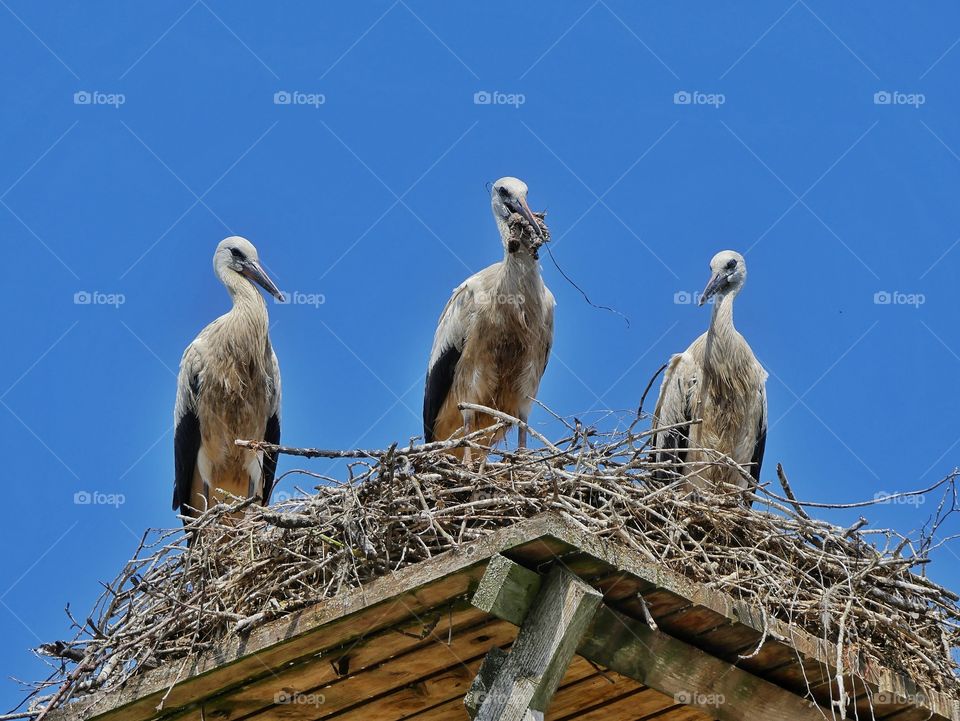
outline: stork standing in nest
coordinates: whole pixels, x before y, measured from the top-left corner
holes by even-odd
[[[504,177],[492,184],[491,206],[504,249],[504,259],[470,277],[454,291],[439,320],[429,360],[423,408],[424,433],[427,443],[493,426],[496,420],[487,414],[458,409],[459,403],[470,403],[493,408],[526,422],[545,369],[552,344],[555,299],[541,278],[537,249],[549,239],[540,214],[534,215],[527,202],[527,185],[516,178]],[[505,428],[479,439],[483,445],[493,445],[505,436]],[[518,430],[518,447],[526,447],[526,430],[522,425]],[[470,448],[451,451],[469,463]]]
[[[691,486],[719,491],[725,483],[742,488],[754,488],[759,481],[767,430],[766,372],[755,357],[748,343],[736,329],[733,322],[733,303],[747,279],[743,255],[729,250],[718,253],[711,261],[711,278],[699,301],[701,306],[711,298],[715,298],[709,330],[696,339],[685,352],[673,356],[667,368],[654,415],[654,427],[689,423],[699,418],[703,422],[657,433],[653,441],[658,461],[690,464],[680,470]],[[749,483],[736,468],[716,464],[716,459],[701,451],[687,451],[688,448],[717,450],[748,469],[753,481]]]
[[[175,409],[175,483],[172,507],[185,515],[194,515],[223,497],[219,489],[236,496],[258,499],[263,504],[268,503],[275,476],[277,458],[235,445],[237,439],[263,440],[279,444],[281,387],[278,362],[269,339],[267,307],[254,282],[282,302],[282,294],[260,265],[255,247],[246,239],[234,236],[220,242],[213,258],[214,272],[227,289],[233,301],[232,309],[209,324],[186,349],[181,360]]]

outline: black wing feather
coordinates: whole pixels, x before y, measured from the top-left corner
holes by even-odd
[[[429,369],[426,382],[423,407],[424,438],[427,443],[435,441],[435,425],[441,409],[451,389],[457,365],[461,356],[461,351],[452,345],[441,353],[435,364]]]
[[[264,453],[263,460],[262,478],[263,484],[263,492],[262,505],[268,505],[274,484],[278,458],[278,454]],[[267,423],[264,439],[267,442],[278,446],[280,442],[280,423],[279,414],[275,413],[270,418]]]
[[[659,447],[659,452],[655,454],[656,461],[662,463],[671,463],[675,469],[671,471],[661,470],[655,472],[654,477],[658,482],[667,483],[674,481],[683,471],[683,465],[687,459],[687,451],[689,447],[690,425],[684,425],[658,434],[654,444]],[[677,387],[684,399],[683,415],[685,420],[689,420],[693,417],[689,403],[691,396],[690,392],[685,393],[679,378],[676,379]],[[662,422],[660,419],[656,419],[656,423]]]
[[[190,495],[197,458],[201,445],[201,433],[199,419],[194,412],[188,411],[180,419],[176,427],[174,443],[175,453],[175,482],[172,506],[173,510],[186,514],[186,506],[191,502]]]

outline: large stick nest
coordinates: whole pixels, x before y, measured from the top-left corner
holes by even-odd
[[[247,501],[213,507],[180,530],[148,532],[132,560],[106,589],[88,618],[71,619],[78,630],[75,639],[45,645],[40,651],[52,659],[53,675],[34,690],[32,709],[50,709],[92,693],[112,691],[137,674],[214,648],[228,638],[396,570],[429,559],[498,529],[547,511],[558,512],[598,538],[626,545],[648,560],[763,609],[767,613],[846,648],[854,645],[862,658],[907,673],[924,688],[959,696],[958,668],[952,654],[960,644],[959,598],[921,574],[936,543],[932,534],[955,506],[955,475],[924,491],[894,496],[894,500],[945,491],[927,531],[912,539],[892,531],[868,529],[864,520],[845,528],[810,517],[794,496],[781,472],[782,489],[758,488],[752,509],[743,507],[743,491],[691,493],[681,480],[664,486],[663,472],[678,472],[653,462],[647,443],[651,433],[626,430],[601,434],[574,424],[566,437],[553,443],[535,433],[544,447],[520,452],[495,451],[482,466],[467,467],[444,452],[454,445],[479,447],[473,439],[351,452],[282,449],[300,457],[347,458],[345,478],[263,509]]]

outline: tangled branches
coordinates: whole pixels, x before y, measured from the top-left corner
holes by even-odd
[[[295,456],[346,459],[347,479],[319,486],[309,494],[263,508],[246,501],[213,507],[180,530],[149,532],[118,578],[109,584],[88,618],[72,619],[78,632],[74,640],[45,645],[40,651],[53,658],[54,675],[34,691],[33,709],[53,708],[93,692],[109,692],[147,669],[178,662],[217,646],[223,640],[398,569],[429,559],[502,527],[547,511],[559,514],[594,536],[626,545],[648,560],[764,609],[768,613],[842,646],[856,645],[861,657],[907,673],[923,687],[958,694],[957,666],[950,654],[960,645],[960,598],[919,573],[937,544],[932,537],[942,519],[954,510],[956,473],[921,493],[946,492],[930,528],[919,539],[866,528],[866,520],[844,528],[812,517],[780,473],[782,489],[758,488],[752,510],[742,506],[742,491],[691,494],[680,481],[667,486],[653,481],[654,472],[666,470],[648,455],[649,431],[601,434],[575,424],[566,437],[553,442],[529,429],[544,447],[520,452],[496,451],[480,466],[466,467],[444,452],[454,446],[477,445],[474,438],[376,450],[342,451],[279,449]],[[505,424],[513,420],[485,409]]]

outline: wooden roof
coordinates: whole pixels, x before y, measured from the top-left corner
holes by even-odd
[[[218,650],[147,672],[117,692],[74,703],[50,715],[53,720],[145,721],[152,719],[187,721],[354,721],[440,721],[468,719],[463,700],[489,650],[494,647],[509,649],[519,632],[509,613],[495,615],[470,604],[491,559],[503,556],[540,574],[557,563],[603,593],[603,609],[620,624],[604,630],[597,626],[585,636],[550,705],[546,719],[692,721],[747,718],[794,719],[799,698],[820,717],[830,718],[830,701],[839,697],[834,666],[838,649],[801,630],[765,616],[759,610],[659,567],[624,546],[598,540],[558,515],[545,514],[495,532],[457,550],[407,568],[223,642]],[[847,692],[856,697],[858,717],[910,721],[925,719],[960,721],[960,701],[920,691],[910,679],[891,670],[862,664],[848,652],[844,668],[856,668],[859,676],[843,678]],[[762,715],[743,715],[747,706],[763,710]]]

